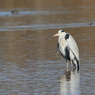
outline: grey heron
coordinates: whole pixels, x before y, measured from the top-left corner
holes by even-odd
[[[71,63],[71,67],[72,65],[73,64],[75,68],[79,71],[79,67],[80,63],[79,58],[79,50],[77,44],[72,36],[68,33],[67,33],[63,30],[59,30],[57,34],[53,35],[54,36],[59,36],[58,41],[58,49],[61,55],[66,59],[66,65],[68,70],[68,61],[72,62]]]

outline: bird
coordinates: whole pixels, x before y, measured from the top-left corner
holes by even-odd
[[[78,45],[77,44],[73,37],[69,34],[71,33],[68,33],[63,30],[59,30],[57,34],[53,35],[55,37],[56,36],[60,36],[58,38],[58,42],[57,46],[58,50],[62,56],[66,59],[66,64],[67,70],[68,72],[68,60],[71,64],[71,68],[72,67],[72,63],[75,68],[75,70],[76,68],[78,72],[80,67],[79,53]]]

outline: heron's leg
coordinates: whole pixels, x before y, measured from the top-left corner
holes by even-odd
[[[68,69],[68,62],[66,62],[66,66]]]
[[[68,62],[66,62],[66,71],[68,71]]]
[[[68,71],[68,63],[66,59],[66,71]]]

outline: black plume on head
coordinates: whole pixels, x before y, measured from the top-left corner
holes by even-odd
[[[61,32],[65,32],[63,29]]]

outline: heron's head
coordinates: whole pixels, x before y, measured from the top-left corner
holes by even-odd
[[[65,31],[63,30],[59,30],[57,34],[53,35],[53,37],[57,36],[61,36]]]

